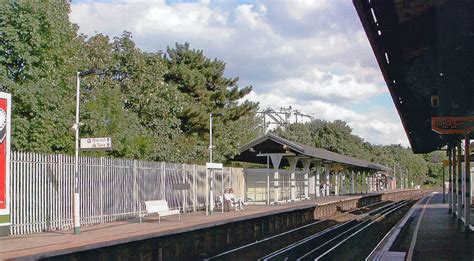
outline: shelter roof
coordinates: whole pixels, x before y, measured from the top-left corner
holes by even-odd
[[[424,153],[439,149],[445,145],[461,138],[459,135],[441,135],[433,131],[431,127],[431,117],[435,116],[450,117],[468,117],[474,115],[474,60],[474,1],[470,0],[352,0],[355,6],[402,122],[414,153]]]
[[[362,169],[376,171],[391,171],[391,169],[382,165],[363,160],[329,151],[324,149],[314,147],[304,144],[282,138],[274,134],[269,133],[256,139],[241,147],[239,155],[235,156],[233,160],[261,164],[266,164],[267,159],[263,155],[272,154],[281,154],[287,157],[296,156],[302,158],[313,159],[322,161],[324,163],[336,163],[357,169]],[[288,166],[288,162],[282,161],[281,166]]]

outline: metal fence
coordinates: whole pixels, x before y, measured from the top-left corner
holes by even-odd
[[[205,207],[206,197],[206,166],[184,164],[103,158],[81,157],[79,161],[79,188],[81,207],[80,211],[81,225],[89,225],[136,217],[138,214],[140,201],[166,199],[171,208],[183,207],[187,211],[196,211]],[[11,212],[12,224],[10,233],[15,235],[72,228],[73,220],[74,157],[62,155],[49,155],[30,153],[12,152],[11,157]],[[224,171],[215,171],[216,183],[215,187],[216,195],[220,195],[224,187],[233,187],[236,195],[244,199],[244,176],[241,168],[224,168]],[[190,190],[173,190],[173,185],[179,183],[190,183]]]

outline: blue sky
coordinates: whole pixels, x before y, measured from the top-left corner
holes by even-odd
[[[97,32],[106,34],[112,37],[119,35],[124,31],[130,31],[139,48],[151,52],[165,49],[177,42],[189,42],[192,48],[202,49],[208,57],[217,58],[226,62],[226,75],[233,77],[240,76],[240,86],[253,85],[253,91],[247,98],[259,102],[262,108],[277,108],[291,106],[306,114],[312,114],[319,118],[330,120],[341,119],[347,121],[356,134],[375,144],[409,144],[367,39],[351,1],[345,0],[210,0],[188,1],[160,0],[147,1],[125,0],[118,1],[108,0],[95,1],[77,0],[72,2],[71,21],[79,25],[81,34],[92,35]]]

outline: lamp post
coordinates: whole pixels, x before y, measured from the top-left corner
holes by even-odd
[[[210,163],[214,162],[213,161],[213,157],[212,150],[213,148],[212,141],[213,131],[212,133],[213,121],[213,116],[216,117],[223,116],[223,113],[210,113],[210,128],[209,132],[210,136],[209,154],[210,158]],[[209,209],[211,214],[212,214],[214,205],[214,172],[213,170],[209,170],[211,171],[210,182],[209,197],[210,207]]]
[[[74,234],[77,235],[80,233],[80,199],[78,187],[78,176],[79,168],[78,164],[79,158],[79,139],[80,117],[80,78],[83,77],[94,74],[97,74],[97,70],[93,69],[92,70],[77,72],[76,77],[77,81],[76,82],[76,120],[74,125],[72,126],[75,131],[75,162],[74,183],[73,212]]]
[[[223,116],[223,113],[210,113],[210,142],[209,149],[210,163],[214,162],[213,161],[213,160],[212,147],[213,149],[212,140],[213,134],[212,130],[213,122],[213,117],[218,117]]]

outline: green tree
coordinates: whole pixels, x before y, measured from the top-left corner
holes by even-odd
[[[73,133],[70,129],[74,121],[74,76],[77,69],[76,62],[77,53],[81,46],[81,38],[77,36],[77,27],[68,21],[69,5],[65,2],[49,2],[41,3],[34,1],[8,1],[0,3],[0,68],[0,90],[12,93],[13,101],[12,125],[13,129],[12,149],[17,150],[23,150],[41,152],[72,152],[74,147]]]
[[[238,78],[228,78],[224,76],[225,68],[225,62],[216,59],[212,60],[206,57],[202,50],[190,49],[189,43],[176,44],[174,48],[168,47],[163,57],[166,62],[168,70],[164,76],[165,83],[176,86],[184,96],[183,110],[177,113],[181,122],[180,129],[186,137],[180,145],[185,160],[198,159],[205,160],[209,138],[209,114],[220,112],[225,116],[215,118],[215,135],[218,148],[215,157],[217,161],[222,161],[235,152],[239,146],[257,135],[257,130],[255,122],[255,115],[257,104],[242,99],[251,91],[252,87],[248,86],[242,88],[238,87]]]
[[[133,80],[133,76],[125,70],[121,63],[123,61],[117,53],[116,43],[128,37],[127,35],[116,39],[111,43],[109,38],[101,34],[97,34],[85,41],[81,61],[85,68],[92,68],[97,69],[101,74],[87,77],[82,80],[81,88],[82,92],[81,97],[81,136],[90,137],[100,137],[105,136],[112,137],[113,145],[113,151],[90,153],[97,156],[104,155],[124,158],[150,159],[153,154],[155,149],[153,136],[151,131],[140,124],[140,119],[135,111],[126,107],[126,103],[130,100],[130,96],[123,92],[123,85],[129,84],[136,84]],[[127,75],[130,79],[126,79],[122,75]]]

